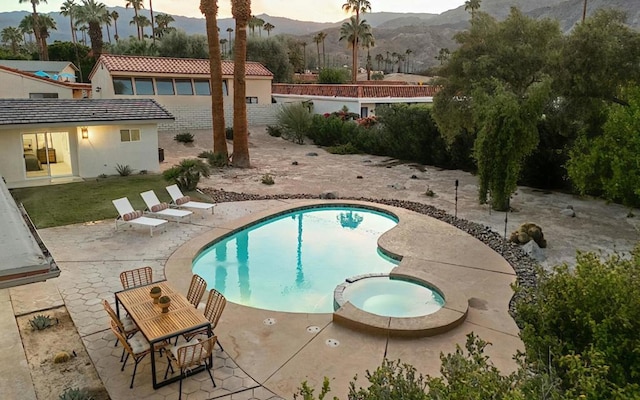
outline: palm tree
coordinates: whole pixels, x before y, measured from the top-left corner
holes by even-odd
[[[474,19],[475,15],[475,13],[480,7],[481,0],[466,0],[464,6],[464,10],[466,11],[470,11],[471,13],[471,18]]]
[[[137,24],[138,18],[138,11],[142,8],[144,7],[143,0],[126,0],[126,8],[129,8],[130,6],[134,9],[134,13],[135,15],[133,20],[137,27],[137,30],[138,40],[142,40],[142,32],[141,27]]]
[[[86,38],[86,33],[88,29],[89,28],[85,25],[81,25],[78,29],[81,33],[82,34],[82,38],[81,42],[86,46],[87,43]]]
[[[226,38],[222,38],[224,39],[220,39],[221,50],[221,54],[225,55],[227,52],[226,45],[228,41]]]
[[[252,36],[255,36],[255,28],[260,27],[264,24],[263,20],[255,16],[251,16],[251,17],[248,22],[248,26],[251,31]]]
[[[200,11],[204,14],[206,21],[206,28],[209,50],[212,109],[213,149],[214,153],[224,160],[228,160],[228,153],[226,141],[226,129],[224,113],[222,70],[222,63],[220,55],[219,33],[217,26],[217,19],[218,7],[217,0],[200,0]]]
[[[91,47],[93,55],[97,60],[102,53],[103,44],[102,25],[108,13],[105,4],[96,2],[96,0],[82,0],[82,5],[78,6],[76,17],[78,23],[86,23],[88,26],[88,32],[91,42]]]
[[[232,0],[232,15],[236,22],[236,33],[234,61],[234,89],[233,154],[232,162],[235,167],[246,168],[250,168],[250,162],[248,144],[248,136],[246,98],[246,76],[247,28],[251,15],[251,0]]]
[[[72,41],[75,45],[77,42],[76,32],[74,26],[74,16],[77,5],[73,0],[66,0],[62,5],[60,9],[60,13],[62,16],[69,17],[72,37]]]
[[[405,52],[406,56],[406,63],[405,72],[410,73],[409,69],[410,64],[409,60],[410,56],[413,52],[411,49],[407,49]]]
[[[110,13],[109,13],[107,9],[105,13],[104,13],[102,22],[105,26],[107,33],[109,44],[111,44],[111,38],[110,31],[109,27],[111,26],[112,18]]]
[[[151,17],[150,23],[152,30],[152,40],[154,44],[155,42],[156,35],[155,30],[155,26],[153,9],[152,4],[152,0],[149,0],[149,1],[150,19]]]
[[[0,33],[0,37],[2,41],[5,45],[9,45],[11,49],[12,54],[17,55],[19,50],[19,46],[23,39],[22,31],[18,28],[9,26],[4,28]]]
[[[275,29],[275,26],[268,22],[264,24],[263,29],[268,32],[268,37],[270,36],[270,32],[274,29]]]
[[[320,44],[322,41],[323,40],[320,35],[323,33],[321,32],[320,32],[313,37],[313,41],[315,42],[317,47],[318,65],[318,69],[320,69],[321,68],[320,63],[321,58],[320,57]]]
[[[161,13],[156,16],[155,19],[156,27],[157,29],[155,33],[158,38],[162,38],[165,34],[176,29],[173,27],[169,27],[170,23],[176,21],[172,16],[167,14]]]
[[[48,61],[48,54],[45,55],[42,41],[41,36],[41,31],[40,27],[39,18],[36,7],[41,3],[47,3],[47,0],[19,0],[19,4],[26,3],[31,3],[32,7],[32,25],[35,38],[38,47],[41,60]],[[43,45],[46,46],[46,43]]]
[[[347,40],[349,47],[358,46],[363,40],[367,36],[371,35],[371,26],[364,20],[357,22],[356,16],[352,16],[348,22],[343,23],[340,29],[340,34],[339,41]],[[355,74],[352,70],[352,82],[357,84],[357,70],[355,70]],[[356,59],[353,63],[352,67],[356,69],[358,64]],[[352,52],[353,56],[357,57],[357,52]]]
[[[367,78],[368,81],[371,80],[371,71],[372,67],[371,63],[370,48],[375,46],[375,40],[370,30],[367,33],[366,31],[361,39],[363,48],[366,48],[367,52],[366,64]]]
[[[141,35],[141,39],[145,37],[144,32],[144,28],[150,26],[150,20],[144,15],[137,15],[139,16],[134,16],[130,22],[130,25],[136,24],[139,29],[139,34]]]
[[[442,66],[449,58],[450,54],[450,50],[447,48],[440,48],[438,56],[437,55],[436,58],[440,63]]]
[[[25,15],[21,21],[18,27],[21,29],[22,33],[28,35],[29,41],[30,42],[34,41],[33,40],[32,34],[34,33],[33,22],[33,16],[31,15]],[[25,41],[26,43],[26,38]]]
[[[371,6],[369,0],[348,0],[344,5],[343,3],[342,9],[349,13],[355,12],[355,19],[353,25],[355,27],[360,26],[360,13],[365,13],[371,10]],[[354,42],[351,43],[352,51],[352,82],[355,83],[357,82],[358,65],[358,50],[359,44],[358,42],[360,38],[358,35],[354,35],[353,38]]]
[[[303,48],[303,73],[306,73],[307,68],[306,57],[306,50],[307,42],[303,41],[299,43]]]
[[[230,27],[226,29],[226,30],[228,34],[229,46],[229,53],[231,53],[233,47],[232,46],[232,35],[231,35],[234,30],[234,29]]]
[[[119,39],[119,37],[117,27],[117,21],[119,17],[119,16],[118,12],[114,10],[114,11],[111,12],[111,17],[114,23],[114,30],[115,28],[114,38],[116,41],[116,43]]]
[[[384,56],[382,54],[378,54],[375,56],[375,60],[377,61],[378,68],[377,68],[380,72],[381,68],[381,62],[385,61],[384,60]]]
[[[53,29],[53,30],[57,30],[57,26],[55,21],[51,16],[47,15],[39,15],[37,18],[39,25],[40,36],[41,40],[42,58],[43,61],[49,61],[47,42],[47,38],[49,37],[49,31]]]

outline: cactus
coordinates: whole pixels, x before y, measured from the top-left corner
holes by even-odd
[[[54,357],[53,362],[57,364],[58,363],[63,363],[68,361],[72,358],[77,356],[77,355],[74,350],[71,353],[66,351],[59,351]]]
[[[36,316],[29,320],[29,322],[33,330],[43,330],[59,323],[58,319],[53,319],[47,315],[40,314]]]
[[[94,398],[88,393],[86,389],[74,388],[68,388],[59,396],[59,400],[93,400]]]

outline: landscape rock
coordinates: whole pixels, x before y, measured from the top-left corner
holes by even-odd
[[[338,196],[336,192],[328,191],[320,194],[320,198],[323,199],[337,199],[338,197]]]
[[[576,215],[575,211],[571,205],[568,205],[566,208],[560,211],[561,214],[568,217],[575,217]]]
[[[533,240],[541,248],[546,248],[547,244],[542,231],[541,227],[533,223],[524,223],[515,231],[511,233],[509,240],[511,242],[523,245]]]
[[[393,189],[400,190],[406,190],[406,187],[404,185],[397,183],[389,185],[388,186],[388,187]]]
[[[298,165],[298,162],[297,161],[293,161],[292,164],[293,165]]]
[[[307,156],[318,156],[318,153],[314,152],[310,152],[305,155]]]
[[[546,259],[546,255],[543,249],[542,250],[534,240],[531,240],[522,246],[523,251],[531,257],[539,262],[544,262]]]

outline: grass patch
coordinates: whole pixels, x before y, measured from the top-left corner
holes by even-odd
[[[22,203],[38,229],[99,220],[117,218],[117,212],[111,201],[123,197],[128,197],[134,209],[145,210],[145,205],[139,193],[149,190],[154,190],[160,200],[167,203],[171,200],[165,188],[169,183],[159,174],[145,174],[147,175],[112,176],[73,183],[17,189],[12,189],[11,192],[17,203]],[[196,192],[184,194],[205,201],[210,201],[197,193]]]

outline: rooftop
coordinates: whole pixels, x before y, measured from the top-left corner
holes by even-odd
[[[27,78],[37,80],[51,84],[62,86],[75,89],[90,90],[91,88],[91,84],[85,83],[68,82],[54,79],[48,77],[35,75],[34,73],[24,71],[20,69],[14,68],[8,66],[0,65],[0,72],[3,71],[23,76]]]
[[[15,69],[28,72],[35,72],[40,71],[58,73],[70,65],[76,72],[78,69],[74,64],[67,61],[50,61],[28,60],[0,60],[0,66],[4,66]]]
[[[272,94],[300,95],[305,96],[342,97],[361,98],[382,98],[386,97],[403,98],[432,97],[440,90],[438,86],[417,85],[377,84],[366,83],[368,84],[348,84],[344,85],[328,84],[272,84]]]

